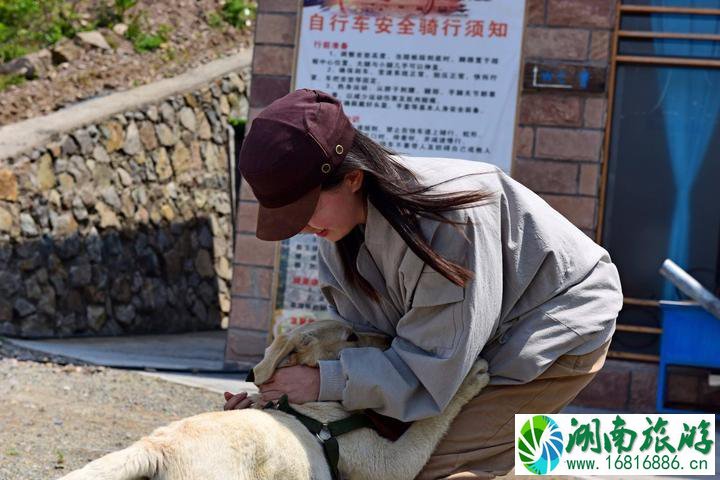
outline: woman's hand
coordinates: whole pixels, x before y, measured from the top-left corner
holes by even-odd
[[[248,396],[247,392],[241,392],[237,394],[233,394],[229,392],[224,392],[224,397],[226,402],[224,406],[224,410],[244,409],[249,407],[252,405],[252,401]]]
[[[279,368],[270,379],[265,383],[259,386],[262,399],[264,402],[277,400],[286,394],[290,403],[300,404],[317,401],[319,396],[320,384],[319,368],[300,365],[295,366]]]

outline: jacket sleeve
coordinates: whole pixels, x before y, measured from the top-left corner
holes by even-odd
[[[454,284],[415,257],[418,268],[404,283],[410,298],[409,307],[396,325],[396,336],[387,350],[368,348],[344,349],[338,361],[321,362],[321,383],[333,387],[321,390],[320,400],[341,400],[347,410],[371,409],[406,422],[437,415],[445,408],[498,325],[502,299],[502,254],[498,205],[491,203],[481,208],[465,210],[474,214],[459,229],[452,225],[442,224],[437,228],[431,242],[434,249],[447,258],[460,260],[475,275],[464,288]],[[331,295],[346,295],[342,291],[331,289]]]

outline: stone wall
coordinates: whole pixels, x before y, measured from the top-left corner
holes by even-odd
[[[0,334],[27,337],[186,331],[217,328],[227,324],[232,274],[233,223],[228,168],[228,118],[247,117],[249,68],[221,77],[196,90],[168,96],[55,136],[51,142],[0,161]]]

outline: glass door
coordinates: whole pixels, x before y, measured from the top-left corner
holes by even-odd
[[[683,295],[657,272],[664,259],[669,258],[686,270],[712,292],[720,292],[720,0],[688,1],[637,0],[621,2],[618,13],[618,29],[616,33],[612,111],[608,145],[600,240],[609,251],[620,272],[626,300],[612,348],[621,357],[652,360],[657,358],[660,328],[658,300],[683,300]]]

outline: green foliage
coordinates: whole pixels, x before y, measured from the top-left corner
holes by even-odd
[[[5,43],[0,43],[0,64],[5,62],[24,55],[30,51],[26,48],[14,42],[9,42]]]
[[[107,4],[108,0],[101,0],[99,4],[95,7],[95,16],[94,27],[101,27],[110,28],[115,24],[124,22],[126,12],[137,4],[137,0],[114,0],[113,5]]]
[[[137,40],[133,42],[135,49],[140,52],[145,52],[155,50],[161,46],[165,42],[165,38],[157,34],[142,34]]]
[[[10,86],[15,85],[19,85],[25,82],[25,77],[21,75],[13,74],[7,75],[0,75],[0,91],[4,91],[6,89]]]
[[[24,26],[28,24],[41,13],[40,2],[33,0],[0,0],[0,22],[9,26]]]
[[[220,15],[225,21],[239,30],[243,30],[252,26],[256,13],[257,6],[255,2],[246,0],[227,0],[220,10]]]
[[[137,0],[115,0],[114,4],[116,13],[121,21],[124,17],[126,12],[137,4]]]
[[[219,28],[221,27],[223,23],[223,18],[216,12],[214,11],[207,14],[207,21],[208,25],[212,28]]]
[[[234,127],[245,126],[247,122],[247,119],[242,117],[230,116],[228,119],[228,123],[232,126]]]
[[[115,24],[123,21],[129,9],[135,6],[138,0],[100,0],[92,11],[93,17],[89,25],[82,27],[77,10],[81,0],[0,0],[0,63],[52,45],[63,38],[72,38],[78,31],[103,27],[111,27]],[[153,50],[165,41],[162,33],[145,34],[139,33],[133,43],[139,51]]]
[[[28,53],[53,44],[64,37],[71,37],[80,29],[79,18],[77,11],[78,0],[0,0],[0,62],[5,62]]]
[[[143,19],[142,11],[134,16],[128,24],[127,32],[126,30],[125,35],[126,38],[132,41],[140,36],[142,33],[143,28],[141,23]]]
[[[135,50],[142,53],[155,50],[168,40],[171,30],[170,26],[164,24],[159,26],[156,32],[147,32],[145,28],[149,28],[145,19],[144,13],[140,12],[134,16],[128,26],[128,30],[125,34],[126,38],[132,42]]]
[[[56,467],[64,465],[65,461],[65,458],[63,452],[57,449],[56,448],[55,454],[56,452]]]

